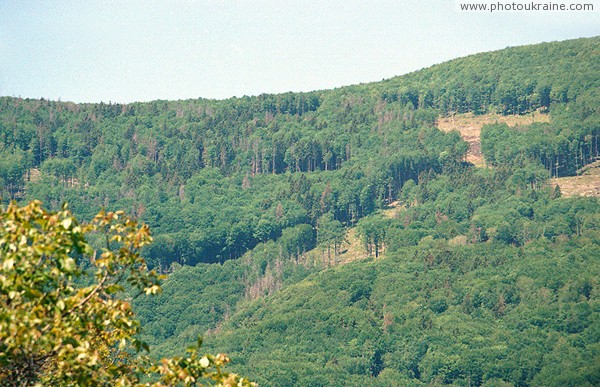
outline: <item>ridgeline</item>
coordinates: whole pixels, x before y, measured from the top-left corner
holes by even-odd
[[[39,199],[54,210],[67,201],[79,219],[89,219],[102,208],[124,210],[150,226],[155,242],[143,252],[149,265],[167,274],[163,295],[133,302],[144,326],[143,337],[162,355],[178,353],[202,334],[210,350],[227,352],[233,359],[232,369],[264,385],[534,385],[600,385],[600,202],[594,197],[564,197],[555,182],[578,174],[600,159],[600,37],[511,48],[469,56],[384,81],[329,90],[213,100],[158,101],[127,104],[87,104],[0,97],[0,190],[3,201]],[[470,136],[465,142],[456,123],[466,118]],[[343,258],[351,247],[352,259]]]

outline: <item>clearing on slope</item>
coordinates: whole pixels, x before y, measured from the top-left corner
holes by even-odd
[[[525,115],[511,115],[505,116],[496,114],[474,115],[473,113],[459,114],[438,118],[437,127],[444,132],[448,132],[457,130],[469,145],[469,149],[467,153],[467,161],[478,167],[482,167],[486,165],[480,146],[480,135],[481,129],[485,124],[504,123],[510,126],[527,125],[536,122],[549,122],[551,117],[547,114],[543,114],[537,112]]]
[[[346,236],[346,242],[342,244],[339,255],[335,261],[327,263],[330,265],[334,266],[346,264],[361,259],[365,259],[370,257],[356,232],[356,228],[354,227],[348,229]],[[381,215],[387,218],[393,219],[394,218],[405,209],[405,206],[398,201],[390,203],[381,211]]]
[[[600,161],[597,161],[580,169],[577,176],[571,176],[551,179],[552,186],[559,185],[562,195],[565,197],[572,197],[585,196],[600,197]]]
[[[496,114],[491,114],[476,116],[471,113],[441,117],[439,118],[437,124],[438,128],[443,131],[448,132],[455,130],[459,131],[464,140],[468,142],[469,148],[467,155],[467,161],[478,167],[484,167],[486,164],[480,148],[480,135],[481,129],[485,124],[500,123],[504,123],[510,126],[527,125],[536,122],[549,122],[551,117],[547,114],[536,113],[525,115],[516,115],[504,116]],[[577,176],[555,178],[551,180],[552,186],[559,186],[564,197],[587,196],[600,197],[600,161],[597,161],[580,169]]]

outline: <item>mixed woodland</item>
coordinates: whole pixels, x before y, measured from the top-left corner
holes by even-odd
[[[302,93],[267,94],[220,100],[202,99],[121,104],[112,102],[88,104],[9,97],[0,97],[0,193],[3,203],[39,200],[56,211],[66,202],[77,218],[90,221],[99,210],[123,210],[151,228],[154,241],[141,252],[150,267],[166,275],[160,296],[132,300],[143,327],[139,335],[160,357],[180,354],[201,335],[208,351],[227,353],[232,359],[231,369],[263,385],[418,385],[441,384],[505,386],[551,385],[600,386],[600,201],[593,197],[565,198],[549,179],[574,175],[583,167],[600,159],[600,37],[511,48],[469,56],[380,82]],[[469,146],[458,133],[438,130],[437,118],[464,114],[547,115],[550,120],[512,127],[500,123],[483,126],[480,145],[487,167],[475,167],[465,159]],[[341,264],[350,231],[359,238],[362,258]],[[390,207],[397,209],[391,217],[385,211]]]

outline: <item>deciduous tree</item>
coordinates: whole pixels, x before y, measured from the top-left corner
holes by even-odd
[[[141,355],[142,350],[149,350],[148,346],[137,338],[141,328],[130,306],[131,295],[148,295],[160,292],[159,278],[155,272],[147,270],[138,250],[152,241],[148,227],[144,225],[140,226],[121,212],[101,212],[88,224],[79,224],[64,205],[61,212],[54,213],[45,211],[37,200],[21,208],[13,203],[1,211],[0,244],[0,385],[152,385],[157,386],[178,384],[189,385],[201,385],[203,380],[223,385],[252,385],[236,374],[227,373],[222,368],[229,360],[224,354],[199,356],[198,345],[191,348],[187,356],[165,359],[157,363]],[[102,241],[103,247],[94,246],[88,242],[88,236]],[[76,286],[86,282],[91,284],[87,286]]]

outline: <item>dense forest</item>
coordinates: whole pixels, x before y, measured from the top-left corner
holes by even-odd
[[[88,104],[0,97],[0,195],[4,202],[37,199],[57,210],[65,201],[79,218],[89,220],[101,209],[122,209],[151,227],[155,241],[142,252],[150,266],[168,275],[161,296],[133,302],[144,326],[142,337],[162,355],[176,354],[202,334],[210,350],[227,352],[233,359],[232,368],[265,385],[407,385],[411,384],[508,385],[600,385],[600,204],[597,198],[563,198],[548,178],[574,175],[584,166],[600,158],[600,37],[512,48],[469,56],[380,82],[320,91],[213,100],[158,101],[127,104]],[[511,127],[501,124],[486,125],[481,131],[481,146],[488,168],[476,168],[465,161],[468,145],[457,132],[442,133],[436,126],[437,118],[460,114],[549,115],[549,122]],[[366,258],[341,266],[336,260],[350,230],[357,232]],[[382,212],[392,204],[400,209],[391,218]]]

